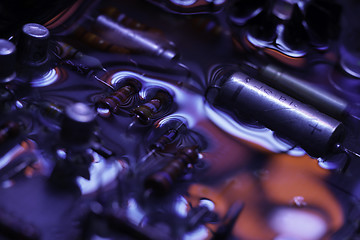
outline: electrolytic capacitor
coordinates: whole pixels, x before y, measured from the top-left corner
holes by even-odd
[[[188,165],[194,165],[198,160],[198,149],[196,145],[192,147],[187,147],[180,150],[173,159],[170,160],[167,165],[160,170],[152,174],[146,178],[145,183],[145,188],[153,191],[157,194],[163,194],[169,191],[174,182],[182,175],[183,175],[185,170],[186,170]]]
[[[65,111],[65,115],[61,127],[61,136],[65,143],[78,145],[82,145],[88,143],[92,137],[95,125],[95,119],[96,115],[94,110],[87,105],[83,103],[75,103],[66,107]]]
[[[46,73],[49,69],[49,41],[50,35],[49,30],[45,27],[39,24],[35,23],[28,23],[23,26],[18,45],[18,54],[17,59],[21,66],[27,70],[37,71],[39,75]]]
[[[103,108],[108,109],[113,113],[119,113],[122,108],[124,108],[128,107],[127,104],[132,96],[139,92],[141,88],[141,84],[138,80],[134,79],[127,79],[125,85],[122,86],[117,90],[106,97],[98,100],[96,104],[98,108]]]
[[[339,141],[341,141],[344,134],[344,128],[342,123],[320,112],[308,105],[304,104],[281,92],[270,87],[263,83],[256,80],[241,72],[239,69],[230,67],[223,67],[216,72],[213,76],[213,81],[207,90],[206,97],[209,102],[233,111],[235,109],[241,113],[247,114],[261,123],[279,135],[294,142],[305,150],[311,157],[320,157],[331,151]]]
[[[158,90],[152,98],[147,102],[146,103],[139,106],[132,110],[139,122],[143,124],[147,124],[154,116],[157,113],[168,106],[172,103],[172,98],[168,92],[164,90]]]
[[[7,40],[3,39],[0,39],[0,83],[3,83],[8,82],[12,80],[16,77],[16,71],[15,67],[16,63],[16,49],[15,45],[11,42]]]

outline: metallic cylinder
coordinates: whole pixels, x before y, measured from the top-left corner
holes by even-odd
[[[319,157],[324,155],[331,150],[335,143],[341,140],[344,129],[342,123],[320,112],[308,105],[302,103],[285,94],[270,87],[263,83],[258,81],[235,69],[225,67],[215,73],[214,80],[214,84],[207,89],[206,98],[210,102],[233,111],[237,109],[240,113],[247,114],[278,134],[278,135],[294,142],[304,149],[311,157]]]
[[[268,84],[273,86],[281,91],[283,91],[297,99],[313,106],[319,110],[336,118],[342,118],[348,106],[348,104],[345,100],[338,97],[323,90],[310,85],[302,80],[289,74],[278,68],[272,65],[268,65],[260,69],[260,73],[268,82]]]
[[[40,24],[34,23],[28,23],[23,26],[19,42],[18,60],[22,67],[27,68],[34,69],[38,70],[42,72],[47,72],[48,68],[48,61],[49,55],[48,51],[50,34],[48,29]]]
[[[139,51],[149,54],[153,56],[162,57],[171,60],[175,60],[179,57],[172,43],[161,37],[150,32],[143,31],[129,28],[112,20],[112,19],[103,15],[99,15],[96,20],[94,27],[95,32],[101,36],[105,40],[112,44]]]
[[[95,119],[96,115],[93,109],[83,103],[75,103],[66,107],[65,111],[65,115],[63,121],[62,120],[61,136],[64,141],[70,144],[80,145],[88,143],[92,137],[95,125]]]
[[[16,49],[15,45],[11,42],[4,39],[0,39],[0,83],[8,82],[12,80],[16,77],[16,68],[15,70],[16,62]]]

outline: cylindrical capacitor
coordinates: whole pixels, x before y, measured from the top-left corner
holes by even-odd
[[[94,110],[85,104],[83,103],[75,103],[66,107],[65,111],[65,115],[63,121],[62,120],[61,135],[62,139],[67,143],[71,144],[82,145],[88,143],[92,137],[95,125],[95,119],[96,115]]]
[[[267,65],[267,66],[260,68],[260,75],[267,81],[269,85],[273,86],[281,91],[283,91],[297,99],[313,106],[319,110],[336,118],[342,118],[349,104],[344,100],[328,92],[326,92],[321,89],[317,88],[294,76],[288,73],[273,65]]]
[[[177,53],[173,44],[165,39],[161,36],[155,35],[153,33],[129,28],[112,20],[111,18],[103,15],[99,15],[96,20],[94,27],[94,31],[98,34],[105,40],[113,44],[127,48],[147,53],[153,56],[162,57],[171,60],[175,60],[179,57]]]
[[[15,70],[16,62],[16,49],[15,45],[11,42],[7,40],[3,39],[0,39],[0,83],[8,82],[12,80],[16,77],[16,68]]]
[[[247,114],[278,134],[279,135],[294,142],[305,150],[311,157],[319,157],[324,155],[331,150],[334,145],[341,140],[344,130],[342,123],[318,111],[312,107],[302,103],[285,94],[270,87],[248,76],[237,69],[224,67],[216,72],[214,76],[212,85],[207,90],[206,97],[209,102],[231,110],[235,109],[244,114]]]
[[[48,68],[48,64],[49,52],[48,50],[49,46],[49,39],[50,35],[49,30],[45,27],[39,24],[35,23],[28,23],[23,26],[18,46],[19,46],[18,51],[18,60],[22,67],[28,68],[35,69],[42,72],[47,72]]]

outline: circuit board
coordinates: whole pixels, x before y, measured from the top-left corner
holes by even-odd
[[[2,114],[0,121],[0,239],[76,239],[97,240],[120,239],[182,239],[187,240],[214,239],[275,240],[360,239],[359,122],[360,57],[359,52],[360,29],[358,12],[360,4],[352,1],[303,0],[132,0],[24,1],[0,2],[0,110]]]

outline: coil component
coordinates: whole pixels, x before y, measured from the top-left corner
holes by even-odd
[[[16,71],[15,67],[16,63],[16,49],[15,45],[11,42],[7,40],[3,39],[0,39],[0,83],[3,83],[8,82],[12,80],[16,77]]]
[[[195,146],[191,147],[187,147],[180,150],[179,151],[174,158],[169,161],[167,165],[160,170],[152,174],[146,178],[145,183],[145,188],[151,190],[157,194],[163,194],[169,192],[174,182],[182,175],[183,175],[189,164],[194,165],[198,160],[198,148]]]
[[[146,103],[139,106],[132,110],[139,122],[143,124],[148,124],[155,114],[164,109],[172,103],[172,98],[168,92],[164,90],[157,90],[154,96],[147,102]]]
[[[320,157],[325,155],[333,149],[336,143],[342,140],[344,133],[344,128],[342,123],[320,112],[308,105],[302,103],[285,94],[270,87],[263,83],[256,80],[241,72],[240,70],[229,67],[223,67],[214,74],[212,85],[207,90],[206,97],[209,102],[231,110],[235,108],[241,112],[249,115],[255,119],[259,120],[262,124],[275,132],[281,136],[292,141],[300,146],[312,157]]]

